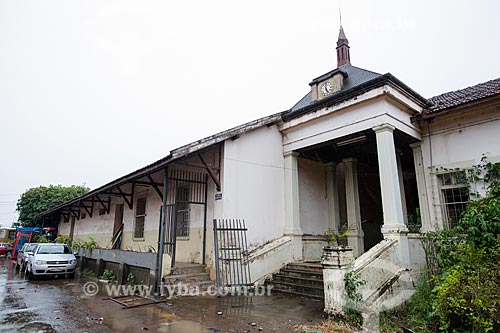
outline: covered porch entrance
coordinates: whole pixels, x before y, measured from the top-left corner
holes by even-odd
[[[400,230],[405,230],[409,224],[414,224],[418,216],[418,197],[412,148],[410,146],[416,139],[389,126],[366,130],[297,150],[294,156],[297,160],[299,191],[300,219],[303,236],[303,259],[311,261],[319,260],[321,248],[308,245],[308,241],[324,234],[325,230],[331,230],[337,234],[347,233],[347,237],[341,240],[343,245],[353,246],[356,257],[367,251],[383,239],[384,211],[381,187],[381,178],[388,175],[381,175],[380,164],[385,172],[395,163],[397,174],[396,185],[388,190],[400,197],[402,218],[397,225]],[[379,140],[393,136],[393,152],[378,151],[377,136],[381,136]],[[379,158],[379,153],[386,154]],[[391,203],[389,209],[395,204]]]

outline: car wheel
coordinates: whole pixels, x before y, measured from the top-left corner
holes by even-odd
[[[36,276],[33,274],[32,269],[28,269],[27,267],[28,279],[29,280],[35,280]]]

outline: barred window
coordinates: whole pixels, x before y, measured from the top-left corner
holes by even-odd
[[[464,171],[459,171],[455,172],[451,172],[440,175],[441,185],[442,208],[443,218],[447,223],[449,228],[455,227],[460,219],[463,211],[464,211],[469,200],[469,190],[466,175]]]
[[[190,206],[190,189],[187,185],[186,187],[179,187],[177,190],[177,229],[176,236],[181,237],[188,237],[189,235]]]
[[[146,214],[146,198],[138,198],[136,202],[135,222],[134,229],[134,238],[144,238],[144,226]]]

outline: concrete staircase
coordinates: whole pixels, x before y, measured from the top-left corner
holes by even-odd
[[[358,292],[362,293],[365,308],[374,311],[381,311],[393,308],[401,304],[410,298],[415,293],[415,283],[410,270],[403,267],[399,260],[400,246],[399,242],[394,239],[384,239],[354,261],[353,270],[353,274],[359,274],[360,280],[364,280],[367,283],[359,288]]]
[[[209,286],[214,285],[213,281],[210,280],[210,274],[205,271],[206,266],[201,264],[183,263],[177,263],[173,272],[169,275],[163,277],[164,285],[174,285],[180,287],[195,288],[199,288],[199,291],[202,292],[206,291]]]
[[[265,284],[269,286],[273,286],[271,293],[281,293],[317,299],[324,299],[323,273],[321,264],[317,263],[310,263],[296,262],[294,263],[290,263],[280,269],[277,273],[273,273],[271,279],[266,280]]]

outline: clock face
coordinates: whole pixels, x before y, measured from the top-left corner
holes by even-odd
[[[332,92],[333,88],[333,83],[331,82],[324,82],[320,87],[321,94],[324,96],[327,96]]]

